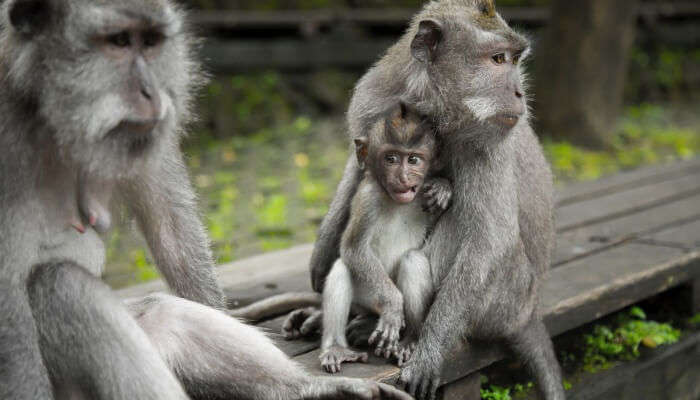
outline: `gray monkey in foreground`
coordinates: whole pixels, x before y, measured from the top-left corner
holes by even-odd
[[[426,277],[430,275],[427,259],[420,250],[433,223],[448,206],[451,189],[445,179],[426,180],[426,176],[438,158],[434,132],[429,123],[400,103],[377,121],[366,136],[355,139],[357,161],[366,172],[352,201],[349,221],[341,241],[341,257],[335,263],[327,279],[323,294],[323,333],[320,359],[324,370],[333,373],[340,371],[342,362],[367,361],[367,354],[349,349],[345,334],[351,303],[380,316],[369,341],[370,345],[376,343],[376,354],[387,357],[394,355],[400,365],[407,360],[434,291]],[[400,330],[407,324],[407,338],[399,345]],[[420,201],[413,199],[431,196],[427,211]]]
[[[502,339],[529,368],[547,400],[564,399],[560,368],[551,341],[538,310],[538,292],[549,266],[554,241],[552,176],[538,141],[530,126],[521,60],[527,55],[529,44],[525,38],[512,30],[496,11],[492,0],[441,0],[429,2],[415,17],[406,33],[358,83],[347,114],[351,139],[360,137],[369,129],[373,120],[389,105],[401,99],[432,120],[442,146],[440,156],[445,164],[442,174],[453,184],[452,204],[437,222],[423,249],[431,267],[430,284],[439,289],[426,317],[410,362],[402,369],[399,383],[420,399],[433,398],[441,382],[442,369],[452,352],[470,339]],[[330,269],[340,253],[341,237],[350,215],[351,202],[363,174],[351,156],[330,208],[321,225],[310,263],[313,289],[320,293]],[[316,309],[308,308],[293,312],[285,324],[286,331],[296,334],[305,327],[308,332],[321,317]]]
[[[224,297],[217,282],[206,233],[196,212],[195,197],[178,147],[184,125],[189,119],[192,94],[202,81],[182,11],[168,0],[8,0],[0,9],[0,144],[0,315],[0,399],[184,399],[188,398],[285,399],[410,399],[409,395],[389,386],[364,380],[340,378],[313,378],[276,348],[260,331],[223,314]],[[98,234],[110,228],[109,204],[112,194],[132,209],[159,268],[172,290],[179,296],[155,295],[122,304],[100,279],[106,251]]]

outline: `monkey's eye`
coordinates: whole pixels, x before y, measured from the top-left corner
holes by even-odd
[[[395,154],[387,154],[385,157],[385,161],[390,164],[397,164],[400,160],[399,156]]]
[[[497,64],[503,64],[506,62],[506,58],[505,53],[499,53],[492,56],[492,60]]]
[[[107,36],[107,42],[117,47],[127,47],[131,45],[131,40],[128,32],[125,31],[114,34]]]
[[[512,58],[512,63],[515,65],[517,65],[521,57],[521,55],[519,52],[518,54],[514,54]]]
[[[412,165],[418,165],[422,161],[420,157],[415,155],[412,155],[408,157],[408,163]]]
[[[163,42],[164,38],[163,34],[159,32],[155,31],[148,31],[143,34],[143,45],[146,47],[153,47],[157,46]]]

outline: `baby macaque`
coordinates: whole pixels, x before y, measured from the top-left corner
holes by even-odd
[[[387,357],[394,355],[400,365],[407,361],[434,291],[428,260],[420,250],[432,226],[447,207],[451,196],[451,186],[444,178],[425,179],[429,172],[435,169],[437,147],[433,130],[429,123],[402,103],[377,121],[368,135],[355,140],[357,160],[365,175],[352,201],[349,221],[343,234],[340,249],[341,256],[334,264],[325,284],[322,300],[323,308],[323,325],[321,363],[326,372],[337,373],[342,362],[367,361],[367,353],[355,351],[349,348],[345,333],[351,305],[378,315],[379,320],[369,339],[370,344],[376,345],[375,354]],[[399,344],[400,330],[407,328],[403,339]]]

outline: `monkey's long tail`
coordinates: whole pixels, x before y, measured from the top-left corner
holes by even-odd
[[[313,292],[290,292],[277,295],[261,300],[240,308],[229,310],[229,315],[239,318],[245,319],[252,322],[278,316],[299,308],[321,305],[321,294]]]

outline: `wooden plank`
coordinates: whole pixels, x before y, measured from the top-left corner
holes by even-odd
[[[553,256],[553,267],[555,268],[566,263],[609,248],[640,236],[648,235],[663,229],[694,221],[700,218],[700,195],[695,196],[661,205],[652,210],[629,214],[622,217],[587,226],[557,235],[555,250]],[[700,240],[700,232],[694,235],[696,240]]]
[[[700,168],[700,157],[689,160],[659,165],[647,166],[628,171],[621,172],[593,181],[577,183],[560,188],[557,192],[556,197],[557,206],[563,206],[592,199],[613,193],[631,189],[636,187],[645,186],[686,175],[696,173]]]
[[[700,252],[685,253],[678,249],[660,247],[634,243],[630,243],[571,263],[552,271],[544,287],[542,299],[542,308],[545,321],[551,334],[555,335],[618,310],[633,303],[678,285],[700,275]]]
[[[631,214],[645,211],[672,201],[694,196],[700,193],[700,172],[648,186],[644,186],[596,198],[583,202],[559,207],[556,211],[556,221],[557,231],[561,233],[575,229]]]
[[[237,294],[238,303],[242,305],[251,299],[257,299],[266,295],[290,291],[310,290],[310,283],[308,271],[308,264],[313,246],[311,243],[279,251],[260,255],[220,266],[217,270],[219,282],[229,292]],[[144,284],[134,286],[115,291],[119,297],[139,297],[150,293],[168,290],[162,279]],[[306,280],[305,284],[301,283]]]
[[[678,249],[631,243],[551,271],[550,279],[545,284],[542,295],[542,307],[548,329],[551,334],[555,335],[623,308],[635,302],[687,281],[696,276],[700,276],[700,252],[684,253]],[[489,365],[504,356],[505,352],[497,343],[472,342],[469,352],[452,351],[456,358],[447,363],[443,375],[445,382],[451,382]],[[354,364],[344,365],[342,376],[361,377],[390,382],[396,379],[399,369],[383,360],[372,359],[369,364]],[[322,374],[318,359],[319,349],[295,358],[312,373]]]
[[[672,227],[658,232],[642,236],[641,241],[646,243],[664,246],[675,247],[687,250],[692,250],[700,248],[700,220],[697,220],[690,223]],[[700,208],[700,201],[698,201],[697,208]]]

